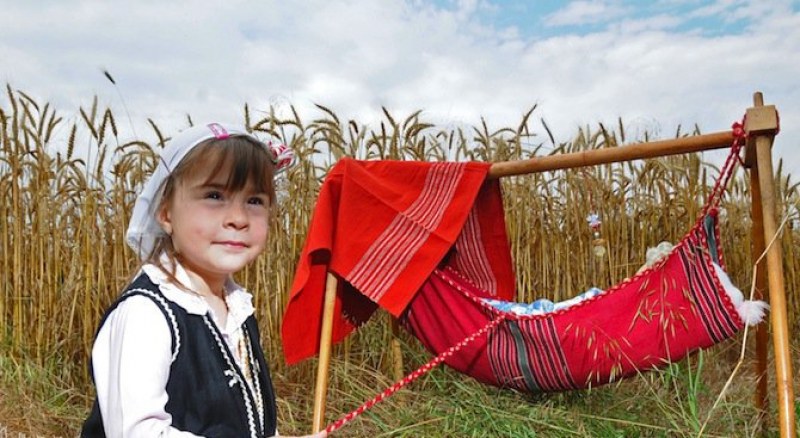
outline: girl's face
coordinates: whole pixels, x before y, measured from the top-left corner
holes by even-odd
[[[269,195],[260,191],[250,182],[242,190],[234,192],[224,189],[229,174],[222,172],[212,178],[208,171],[185,176],[176,186],[172,197],[159,212],[159,221],[163,229],[170,235],[178,258],[189,273],[199,276],[211,287],[219,287],[227,276],[242,269],[262,252],[266,243],[270,203]]]

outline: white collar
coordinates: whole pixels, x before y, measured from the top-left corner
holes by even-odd
[[[190,314],[203,315],[211,312],[211,308],[201,296],[194,294],[183,289],[170,280],[165,272],[155,265],[149,263],[142,266],[142,270],[159,289],[164,296],[184,309]],[[224,285],[225,293],[225,300],[228,307],[227,328],[221,328],[225,332],[231,332],[242,325],[247,318],[255,312],[252,303],[252,295],[244,288],[234,282],[232,278],[228,277]],[[193,284],[188,274],[180,263],[176,261],[175,278],[181,283],[191,288]],[[162,255],[161,262],[168,270],[170,266],[168,258]]]

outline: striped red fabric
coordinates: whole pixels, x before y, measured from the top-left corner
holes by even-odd
[[[452,201],[466,166],[458,163],[433,163],[428,171],[420,193],[414,200],[412,204],[397,214],[389,225],[374,241],[352,269],[344,275],[348,282],[372,300],[378,302],[396,281],[399,274],[407,268],[409,263],[441,223],[445,211]]]
[[[734,317],[735,311],[731,312],[732,307],[722,295],[715,292],[722,288],[711,266],[703,261],[705,254],[702,231],[698,229],[687,237],[685,244],[680,249],[680,259],[690,287],[688,289],[697,305],[703,326],[708,336],[715,342],[719,342],[730,337],[740,329],[741,325]]]
[[[570,307],[543,315],[525,316],[501,312],[480,300],[492,294],[478,287],[451,267],[434,272],[416,295],[402,321],[405,327],[434,354],[444,351],[452,344],[500,315],[506,319],[498,328],[446,360],[448,365],[485,383],[526,392],[559,391],[601,385],[681,359],[694,350],[711,346],[733,336],[744,325],[714,271],[706,233],[701,220],[663,261],[657,265],[621,282],[599,295]],[[717,233],[715,220],[709,232]],[[711,210],[711,219],[715,219],[716,211]]]
[[[533,375],[538,377],[537,388],[532,388],[528,391],[540,390],[545,391],[556,391],[574,389],[579,388],[572,379],[563,349],[560,342],[560,337],[556,330],[553,318],[540,318],[519,321],[519,332],[525,336],[521,340],[526,346],[527,361],[533,368]]]
[[[478,194],[476,201],[445,264],[452,267],[466,279],[490,296],[498,299],[511,300],[515,295],[515,279],[506,230],[505,217],[500,184],[495,180],[486,182]]]
[[[367,320],[378,305],[396,315],[400,314],[427,277],[453,247],[478,196],[489,168],[489,163],[437,163],[394,161],[360,161],[346,158],[339,161],[330,171],[321,189],[295,275],[282,327],[282,337],[286,361],[291,364],[316,354],[318,350],[326,272],[331,271],[341,279],[337,295],[333,334],[334,343],[340,341],[356,327]],[[500,289],[513,291],[513,275],[508,264],[508,279]],[[496,235],[491,232],[485,232],[489,239]]]

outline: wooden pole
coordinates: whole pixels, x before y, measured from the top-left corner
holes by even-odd
[[[329,272],[327,275],[324,302],[320,341],[319,356],[316,380],[313,413],[313,420],[312,429],[314,433],[319,432],[324,428],[325,405],[328,381],[328,373],[330,361],[332,344],[332,332],[336,293],[338,283],[335,275]]]
[[[775,365],[780,434],[781,438],[795,438],[794,402],[789,337],[784,282],[782,246],[779,240],[770,245],[767,255],[768,279],[770,303],[770,314]],[[770,243],[777,235],[775,187],[771,150],[772,137],[777,130],[777,114],[769,114],[764,106],[762,94],[757,92],[754,96],[754,108],[748,109],[745,129],[754,144],[761,191],[761,197],[763,212],[764,240]],[[772,123],[776,124],[770,136],[769,131]],[[776,112],[772,106],[772,113]]]
[[[758,412],[758,424],[762,431],[766,431],[768,420],[767,414],[768,406],[767,355],[769,340],[768,327],[764,324],[760,324],[755,327],[755,349],[756,361],[755,365],[756,389],[753,400]],[[751,252],[753,261],[757,260],[764,252],[766,245],[764,238],[763,211],[761,200],[761,193],[758,168],[755,166],[750,169],[751,195],[751,216],[752,222],[751,233],[752,243]],[[764,299],[767,292],[767,261],[763,257],[756,267],[755,294],[755,299]]]
[[[554,170],[581,167],[640,159],[696,152],[730,147],[734,139],[732,131],[685,137],[672,140],[657,141],[624,146],[590,150],[573,153],[537,157],[526,160],[512,161],[493,163],[489,171],[489,178],[496,178]]]
[[[393,372],[395,381],[400,381],[404,375],[404,370],[402,352],[399,338],[400,334],[399,322],[396,317],[392,316],[391,319],[391,328],[392,338],[391,342],[392,358]]]

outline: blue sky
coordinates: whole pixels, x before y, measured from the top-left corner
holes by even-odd
[[[717,2],[696,0],[671,1],[667,0],[655,1],[563,1],[547,0],[539,1],[499,0],[484,5],[480,9],[481,22],[499,28],[515,27],[523,38],[540,39],[566,34],[583,35],[606,31],[610,27],[639,22],[660,22],[672,32],[695,33],[710,37],[744,33],[751,22],[750,15],[771,7],[775,3],[768,1],[758,4],[734,1]],[[436,0],[435,4],[444,9],[457,10],[460,2],[448,0]],[[784,6],[796,13],[799,5],[786,2]]]
[[[526,111],[536,104],[535,121],[544,120],[560,142],[569,141],[580,127],[614,124],[621,117],[631,134],[645,132],[667,139],[681,126],[686,130],[697,124],[703,132],[726,131],[752,103],[752,92],[763,91],[766,103],[778,106],[783,124],[774,152],[800,177],[800,86],[800,2],[792,0],[681,0],[633,1],[611,0],[550,1],[450,0],[384,0],[375,2],[350,0],[172,1],[33,0],[28,2],[6,2],[0,20],[0,79],[76,118],[78,106],[88,106],[93,96],[119,113],[124,105],[138,133],[152,136],[145,122],[150,117],[169,134],[185,126],[187,112],[197,121],[215,120],[240,122],[244,103],[257,112],[275,108],[279,113],[294,105],[307,121],[320,115],[314,103],[333,109],[343,119],[375,124],[383,118],[382,106],[399,119],[421,109],[425,120],[445,126],[480,124],[483,117],[491,127],[515,126]],[[118,88],[114,88],[101,73],[105,68],[114,75]],[[541,123],[533,123],[530,129],[544,135]]]

